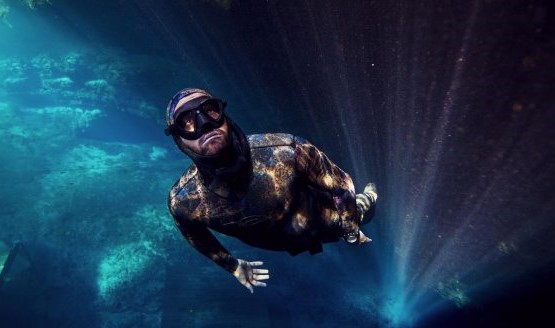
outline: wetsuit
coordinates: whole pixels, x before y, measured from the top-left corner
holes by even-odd
[[[235,180],[228,178],[229,183],[223,182],[215,185],[194,163],[182,176],[171,189],[169,197],[169,208],[181,233],[192,246],[229,272],[233,272],[237,266],[237,262],[212,234],[209,229],[234,237],[250,245],[265,249],[289,252],[292,256],[308,250],[311,254],[322,252],[322,243],[338,241],[344,232],[358,228],[362,210],[356,206],[354,187],[351,177],[330,161],[326,155],[305,139],[287,134],[261,134],[247,136],[250,153],[244,174],[236,173]]]

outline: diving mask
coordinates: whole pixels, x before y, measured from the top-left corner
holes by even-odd
[[[165,130],[165,134],[168,135],[176,134],[187,140],[195,140],[199,138],[205,133],[220,127],[225,121],[223,113],[226,103],[221,100],[213,98],[209,98],[201,102],[197,107],[191,108],[182,108],[187,106],[185,105],[178,109],[174,123]]]

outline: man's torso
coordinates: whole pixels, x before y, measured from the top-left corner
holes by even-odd
[[[253,169],[253,173],[247,193],[240,199],[234,201],[224,198],[209,190],[202,184],[202,180],[195,166],[191,166],[171,190],[170,204],[180,218],[201,222],[213,230],[235,237],[253,246],[275,250],[286,250],[293,254],[306,250],[317,252],[321,250],[320,241],[333,241],[333,233],[327,233],[332,227],[323,226],[322,217],[337,215],[330,195],[315,190],[307,185],[306,181],[302,181],[296,171],[296,142],[293,136],[285,134],[264,134],[249,136]]]

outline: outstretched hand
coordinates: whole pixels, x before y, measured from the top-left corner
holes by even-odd
[[[269,279],[269,271],[266,269],[261,269],[253,268],[263,265],[263,262],[260,261],[250,262],[238,259],[238,266],[232,274],[238,279],[238,281],[253,293],[253,286],[260,287],[266,287],[266,283],[261,281]]]

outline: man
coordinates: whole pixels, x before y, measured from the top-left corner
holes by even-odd
[[[199,89],[183,89],[172,98],[167,108],[167,124],[166,135],[171,135],[179,149],[189,156],[194,163],[173,186],[169,195],[169,209],[183,235],[194,248],[234,275],[243,285],[253,292],[253,286],[267,286],[263,281],[269,278],[268,270],[259,268],[263,263],[259,261],[250,262],[234,258],[218,241],[208,228],[234,237],[252,246],[277,251],[286,251],[293,255],[306,251],[314,254],[322,251],[322,243],[335,242],[342,238],[347,242],[360,244],[372,241],[360,231],[359,226],[371,220],[377,196],[374,185],[368,184],[363,193],[355,196],[353,182],[349,176],[328,159],[326,155],[310,143],[299,137],[286,134],[264,134],[245,136],[241,130],[224,112],[226,103]]]

